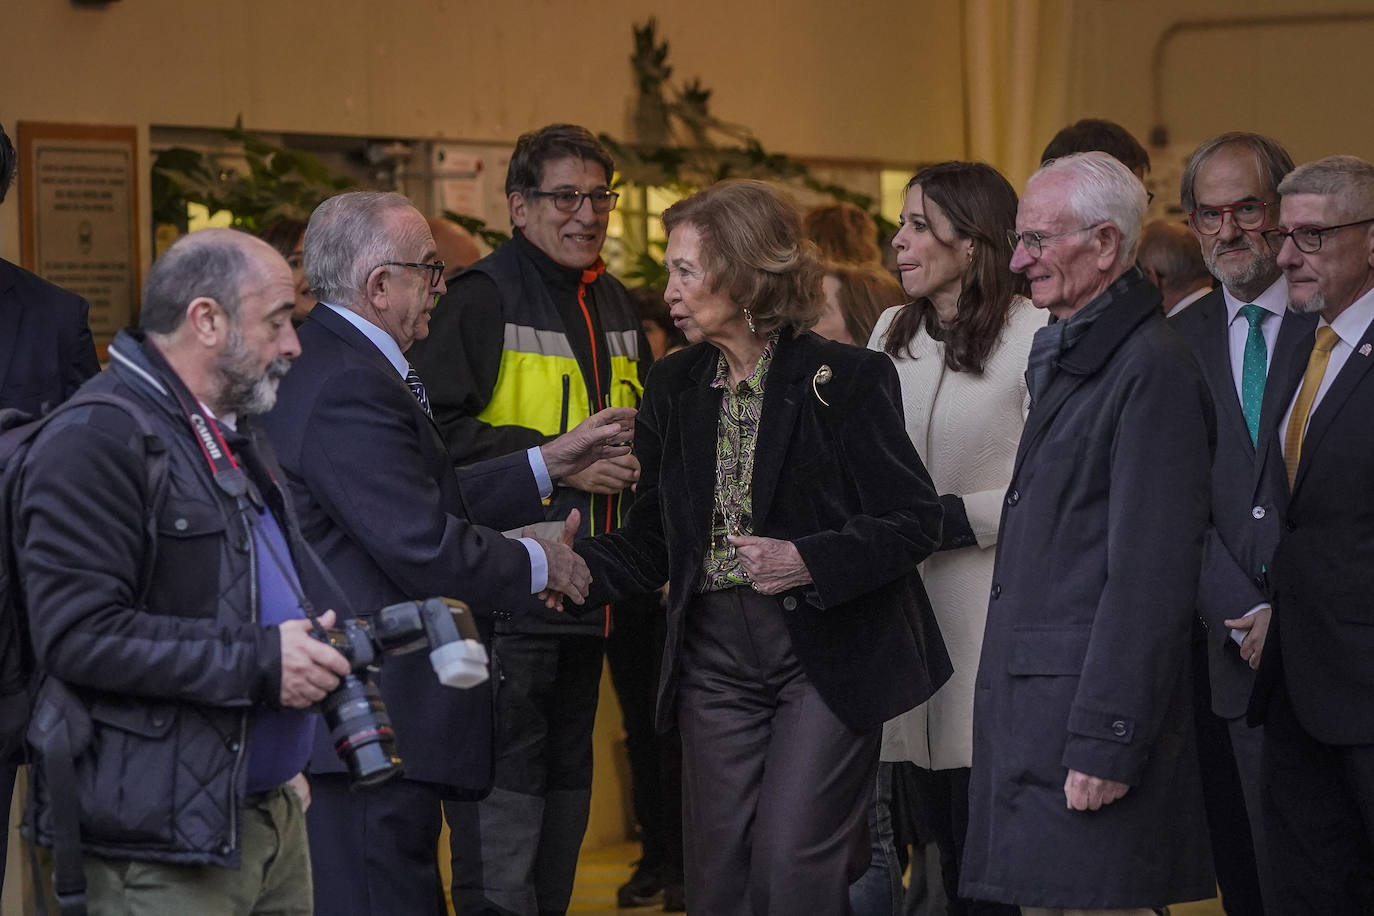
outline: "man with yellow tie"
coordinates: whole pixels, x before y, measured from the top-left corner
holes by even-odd
[[[1262,799],[1276,894],[1282,913],[1366,914],[1374,909],[1374,661],[1374,372],[1374,165],[1352,156],[1333,156],[1300,166],[1282,181],[1279,226],[1263,233],[1287,279],[1291,309],[1320,315],[1311,351],[1293,357],[1307,362],[1270,446],[1270,460],[1281,458],[1292,491],[1283,532],[1269,571],[1275,614],[1262,660],[1253,709],[1265,721]]]

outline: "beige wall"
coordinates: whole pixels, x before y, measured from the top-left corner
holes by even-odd
[[[1374,2],[1367,0],[1210,0],[1203,4],[1192,0],[1104,3],[1104,37],[1114,39],[1114,53],[1098,56],[1074,101],[1085,112],[1109,112],[1145,139],[1154,122],[1149,65],[1156,41],[1171,23],[1209,19],[1217,22],[1216,29],[1183,31],[1164,47],[1162,91],[1164,122],[1176,142],[1195,142],[1226,129],[1250,129],[1272,134],[1285,143],[1299,162],[1335,153],[1351,153],[1374,161],[1374,120],[1369,118],[1369,48],[1374,45]],[[1292,17],[1298,21],[1246,26],[1237,21],[1279,16]],[[1337,23],[1323,23],[1321,19],[1334,13],[1348,13],[1357,18]]]
[[[646,19],[654,9],[628,0],[505,0],[501,3],[449,0],[398,0],[382,6],[367,0],[238,0],[228,3],[187,3],[182,0],[126,0],[90,10],[52,2],[7,4],[0,67],[0,119],[8,128],[23,119],[137,125],[146,147],[148,125],[228,126],[240,113],[249,129],[371,136],[432,137],[509,141],[525,130],[560,119],[623,136],[632,100],[630,24]],[[958,47],[938,37],[957,32],[958,6],[930,1],[900,4],[877,0],[800,4],[699,0],[659,10],[660,33],[671,41],[675,80],[699,75],[714,92],[715,114],[748,125],[772,148],[811,155],[907,160],[917,148],[927,157],[958,156],[963,126],[939,111],[958,102]],[[17,207],[0,208],[0,255],[17,256]],[[929,35],[919,60],[913,59],[912,34]]]
[[[567,119],[624,137],[632,100],[630,24],[657,13],[677,80],[701,76],[718,116],[753,128],[767,147],[797,155],[904,162],[966,156],[989,159],[1020,183],[1056,124],[1086,115],[1113,116],[1144,139],[1154,125],[1150,68],[1156,42],[1171,24],[1187,19],[1349,11],[1374,14],[1374,0],[976,0],[850,0],[844,3],[716,0],[650,5],[628,0],[397,0],[382,7],[368,0],[237,0],[231,3],[125,0],[89,9],[55,1],[7,4],[0,67],[0,121],[11,127],[22,119],[136,125],[146,145],[148,125],[222,126],[240,114],[251,129],[366,136],[510,141],[525,129]],[[1188,144],[1221,129],[1245,126],[1273,133],[1289,143],[1299,161],[1339,150],[1374,158],[1374,120],[1364,117],[1367,49],[1374,44],[1374,23],[1295,24],[1184,33],[1166,47],[1161,96],[1173,140]],[[0,209],[0,255],[17,257],[18,212],[13,204]]]

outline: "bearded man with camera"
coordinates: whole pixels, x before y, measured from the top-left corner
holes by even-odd
[[[271,407],[279,381],[300,351],[290,320],[293,289],[289,267],[274,249],[243,233],[215,228],[177,241],[152,268],[144,288],[139,329],[121,332],[110,348],[110,368],[85,384],[66,408],[46,422],[26,456],[16,491],[13,538],[38,670],[44,678],[30,728],[38,777],[27,826],[31,839],[57,848],[57,888],[64,915],[85,901],[91,913],[170,912],[206,914],[310,913],[312,901],[303,807],[309,795],[301,773],[309,758],[316,717],[309,711],[349,670],[343,655],[309,635],[311,627],[293,561],[300,538],[272,457],[250,419]]]

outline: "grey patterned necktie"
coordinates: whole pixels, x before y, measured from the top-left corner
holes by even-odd
[[[405,380],[412,393],[425,413],[432,419],[433,417],[426,391],[415,369],[410,367]]]

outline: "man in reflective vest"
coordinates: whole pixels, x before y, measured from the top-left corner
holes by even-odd
[[[514,238],[452,281],[432,316],[430,337],[410,350],[409,358],[425,381],[432,410],[456,464],[542,444],[605,406],[637,407],[650,355],[626,289],[606,271],[600,254],[618,194],[611,190],[613,159],[588,130],[572,125],[552,125],[520,137],[511,158],[505,183]],[[459,912],[563,913],[568,906],[579,848],[588,819],[592,765],[591,741],[608,620],[607,610],[577,618],[548,609],[533,605],[498,613],[492,648],[498,674],[495,784],[487,800],[445,804],[452,833],[454,903]],[[562,521],[574,507],[582,514],[581,536],[613,530],[640,468],[630,455],[600,461],[561,482],[548,502],[548,519]]]

